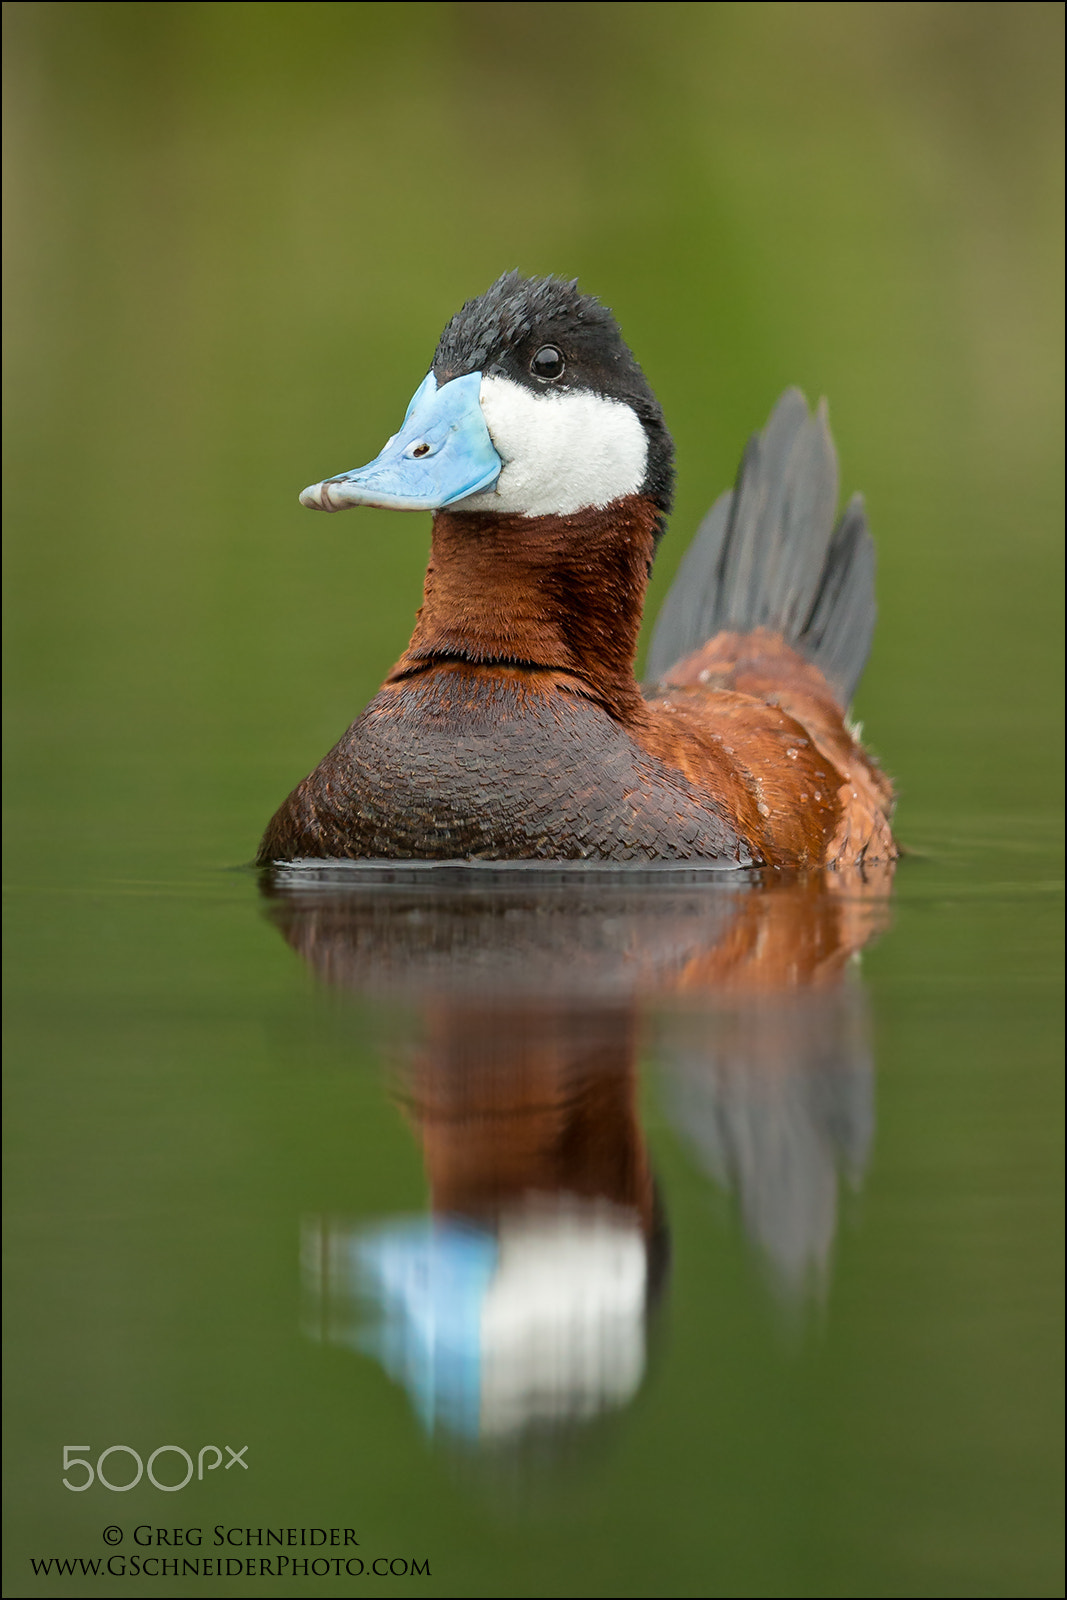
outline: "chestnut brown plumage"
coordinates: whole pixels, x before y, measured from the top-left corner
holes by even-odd
[[[360,719],[276,813],[259,848],[261,863],[301,858],[711,860],[726,866],[819,867],[893,858],[891,784],[849,731],[846,702],[866,656],[873,619],[873,557],[860,502],[853,502],[835,528],[836,463],[823,412],[811,418],[802,397],[790,390],[746,455],[735,493],[713,509],[669,600],[652,648],[659,681],[643,694],[632,669],[662,508],[645,492],[565,515],[535,517],[454,510],[436,514],[424,598],[410,645]]]

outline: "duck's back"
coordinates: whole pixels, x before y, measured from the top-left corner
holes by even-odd
[[[799,848],[819,852],[818,864],[842,865],[897,856],[890,827],[893,786],[848,725],[847,710],[868,656],[875,619],[874,551],[861,496],[855,495],[835,524],[839,470],[823,403],[812,417],[799,390],[784,393],[762,434],[753,437],[745,453],[735,488],[717,501],[696,533],[657,622],[648,653],[649,699],[661,730],[697,729],[744,769],[767,833],[763,854],[782,861]],[[820,848],[819,811],[830,797],[837,814]],[[806,743],[789,737],[799,727]]]

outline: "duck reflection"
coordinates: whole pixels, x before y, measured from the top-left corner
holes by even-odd
[[[408,1391],[426,1427],[489,1443],[590,1418],[628,1402],[643,1379],[648,1320],[665,1283],[669,1250],[664,1211],[652,1173],[638,1110],[638,1057],[653,1054],[668,1116],[704,1171],[736,1196],[743,1224],[781,1293],[796,1301],[825,1282],[835,1229],[839,1178],[859,1183],[873,1134],[873,1066],[854,958],[884,921],[889,876],[828,875],[768,884],[735,874],[439,867],[412,869],[318,864],[277,869],[267,885],[272,920],[325,981],[364,995],[413,1001],[421,1032],[400,1076],[399,1092],[422,1148],[430,1190],[431,1214],[369,1225],[319,1217],[306,1222],[302,1244],[307,1333],[373,1354]]]
[[[736,1198],[745,1229],[781,1298],[794,1303],[825,1289],[837,1222],[839,1179],[857,1188],[867,1165],[874,1132],[874,1072],[865,996],[858,974],[858,953],[885,921],[887,878],[848,881],[829,873],[824,879],[752,895],[740,905],[727,935],[689,966],[672,1006],[659,1011],[656,1043],[667,1115],[705,1172]]]
[[[426,1002],[423,1036],[401,1089],[420,1141],[430,1186],[432,1215],[368,1228],[317,1220],[304,1228],[305,1281],[319,1336],[372,1351],[411,1394],[426,1426],[485,1440],[590,1416],[628,1400],[640,1383],[645,1359],[645,1319],[663,1273],[666,1240],[636,1109],[634,1016],[615,1006],[584,1008],[549,998],[538,1005],[435,998]],[[367,1301],[378,1307],[377,1326],[366,1330]]]

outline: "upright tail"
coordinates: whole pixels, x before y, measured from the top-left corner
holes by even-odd
[[[699,526],[657,620],[648,654],[647,675],[653,682],[665,676],[672,665],[722,630],[745,632],[762,627],[778,633],[822,672],[844,708],[849,705],[867,660],[876,614],[874,595],[875,556],[861,495],[854,495],[835,525],[839,470],[823,400],[813,417],[803,394],[793,387],[780,397],[763,432],[749,439],[734,489],[720,496]]]

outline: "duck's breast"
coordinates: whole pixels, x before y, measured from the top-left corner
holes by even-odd
[[[259,856],[264,861],[312,856],[417,859],[715,859],[725,865],[746,865],[752,860],[725,810],[677,771],[641,747],[617,721],[558,674],[450,663],[385,686],[322,763],[288,798],[268,828]]]

